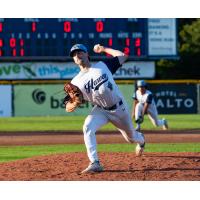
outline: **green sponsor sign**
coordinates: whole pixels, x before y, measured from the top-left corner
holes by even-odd
[[[87,116],[90,111],[92,107],[90,103],[87,103],[83,105],[74,112],[72,113],[67,113],[63,104],[64,93],[62,84],[55,84],[41,85],[37,84],[39,85],[15,85],[14,88],[14,115],[17,116],[45,116],[56,115],[54,116],[63,115],[78,115]],[[119,85],[120,90],[121,90],[125,97],[129,106],[130,106],[131,109],[132,103],[133,85]]]

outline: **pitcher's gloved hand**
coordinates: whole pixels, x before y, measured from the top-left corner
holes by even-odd
[[[66,94],[66,95],[63,102],[65,105],[69,102],[74,104],[77,107],[83,103],[84,103],[84,100],[83,95],[80,89],[76,86],[69,82],[68,84],[67,82],[64,86],[64,90]]]

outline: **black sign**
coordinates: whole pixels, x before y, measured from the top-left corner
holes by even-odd
[[[155,102],[158,110],[158,113],[163,114],[182,114],[197,113],[197,89],[195,84],[150,84],[148,88],[153,93]]]

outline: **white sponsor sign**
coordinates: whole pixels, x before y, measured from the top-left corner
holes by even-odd
[[[44,62],[46,63],[0,63],[0,80],[4,80],[33,79],[71,79],[76,75],[77,75],[79,71],[79,67],[72,62],[64,63],[48,63]],[[155,73],[155,66],[154,62],[128,62],[123,65],[123,67],[118,69],[118,70],[114,76],[116,78],[150,78],[154,77]]]
[[[8,117],[12,115],[12,93],[11,86],[9,85],[0,85],[0,117]]]
[[[177,54],[177,42],[176,23],[176,19],[156,18],[150,19],[152,18],[148,19],[148,41],[149,45],[148,46],[148,52],[150,56],[176,56]]]
[[[75,66],[75,64],[71,62],[69,63],[61,63],[47,62],[43,63],[38,62],[40,63],[0,63],[0,80],[21,79],[67,79],[75,76],[79,71],[79,67]]]
[[[114,78],[121,79],[130,79],[147,78],[154,78],[155,76],[155,62],[125,62],[122,67],[118,69],[116,73],[114,74]]]

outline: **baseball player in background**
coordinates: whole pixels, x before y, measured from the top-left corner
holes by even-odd
[[[120,91],[113,78],[113,75],[122,64],[127,60],[128,56],[123,53],[123,52],[109,48],[99,45],[95,45],[93,49],[95,53],[106,53],[111,55],[113,57],[107,59],[103,61],[100,61],[95,64],[91,64],[87,49],[83,44],[77,44],[72,47],[70,51],[70,55],[73,59],[75,63],[80,67],[80,71],[71,81],[71,83],[79,88],[83,94],[84,100],[90,102],[93,106],[92,110],[85,120],[83,127],[84,139],[90,164],[82,173],[99,172],[103,171],[103,168],[99,161],[96,148],[97,146],[95,133],[99,129],[104,125],[110,122],[117,127],[122,134],[126,141],[131,142],[136,142],[136,155],[139,156],[141,155],[144,149],[145,144],[145,140],[143,134],[139,132],[135,131],[132,122],[131,115],[128,110],[128,108],[123,96]],[[66,112],[72,112],[76,109],[77,105],[73,103],[69,102],[66,105]]]
[[[139,131],[140,131],[141,127],[141,125],[144,119],[144,115],[147,113],[149,118],[154,126],[160,126],[164,129],[162,130],[167,130],[168,128],[168,124],[166,119],[158,119],[158,114],[156,106],[154,101],[153,96],[151,91],[147,90],[147,84],[144,80],[141,80],[137,81],[137,89],[135,93],[133,95],[133,101],[132,118],[135,119],[136,125],[137,123],[136,130]]]

